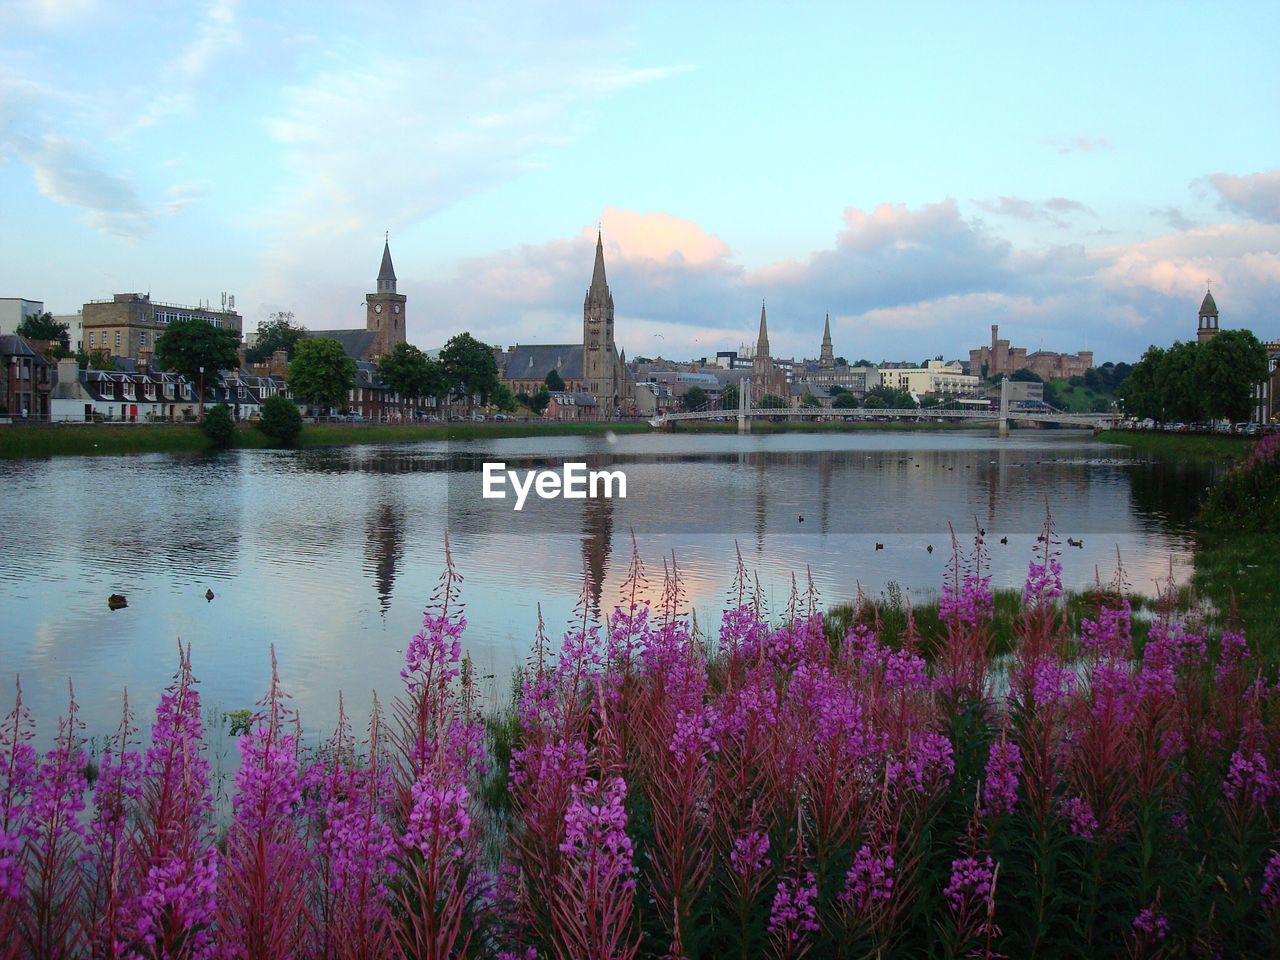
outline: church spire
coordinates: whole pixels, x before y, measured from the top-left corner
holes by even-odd
[[[389,249],[389,234],[384,241],[384,249],[377,281],[377,292],[382,293],[396,293],[396,277]]]
[[[606,278],[602,240],[602,233],[598,232],[592,281],[587,294],[587,301],[602,304],[608,302],[611,298]]]
[[[826,317],[822,342],[819,366],[824,369],[829,369],[835,366],[829,319],[829,312]]]
[[[762,299],[762,304],[758,338],[756,350],[756,356],[769,357],[769,344],[768,337],[765,304]]]

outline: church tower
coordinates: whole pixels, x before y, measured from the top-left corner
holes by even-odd
[[[1207,290],[1199,311],[1197,338],[1198,342],[1203,343],[1213,338],[1218,333],[1219,319],[1218,309],[1210,291]]]
[[[752,391],[757,399],[771,392],[774,378],[774,369],[770,354],[770,347],[768,338],[765,305],[762,300],[762,305],[758,337],[752,365]]]
[[[614,302],[606,280],[602,241],[602,235],[598,233],[592,281],[584,301],[583,342],[583,377],[589,392],[595,397],[602,416],[610,419],[619,408],[621,401],[618,358],[614,338]]]
[[[377,359],[390,353],[397,344],[406,342],[405,324],[406,320],[406,296],[396,293],[397,281],[389,249],[389,237],[384,244],[384,250],[376,283],[376,292],[366,294],[366,329],[378,333],[367,359]]]
[[[834,370],[835,364],[828,312],[825,322],[819,364],[820,370]]]

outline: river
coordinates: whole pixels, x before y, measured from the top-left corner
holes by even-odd
[[[656,598],[672,556],[700,625],[713,627],[735,572],[735,548],[777,611],[785,607],[793,576],[811,575],[825,605],[897,584],[910,598],[935,596],[950,556],[948,524],[969,539],[976,524],[987,530],[995,586],[1020,586],[1049,503],[1060,535],[1084,542],[1061,553],[1066,584],[1081,588],[1113,572],[1118,548],[1134,590],[1151,594],[1157,579],[1189,574],[1191,551],[1187,521],[1210,468],[1141,459],[1075,431],[1019,431],[1004,439],[979,431],[862,432],[749,436],[669,434],[481,440],[292,451],[237,451],[211,456],[146,455],[0,462],[5,521],[0,530],[0,673],[7,687],[17,673],[43,736],[64,709],[71,678],[89,734],[100,735],[115,725],[122,688],[144,718],[174,671],[177,642],[189,643],[209,712],[251,708],[269,683],[269,648],[274,644],[284,685],[311,732],[331,725],[340,689],[352,714],[363,717],[375,688],[386,701],[397,692],[400,660],[442,570],[446,529],[470,621],[465,641],[489,696],[505,696],[512,668],[528,654],[540,607],[550,635],[559,637],[582,596],[594,611],[615,603],[631,557],[633,532]],[[518,513],[510,501],[481,499],[481,464],[489,460],[519,470],[577,460],[626,472],[627,499],[531,501]],[[111,612],[106,599],[115,592],[127,596],[128,608]],[[7,713],[13,694],[4,689],[0,705]]]

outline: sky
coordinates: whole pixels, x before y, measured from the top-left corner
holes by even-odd
[[[578,342],[597,229],[602,230],[619,344],[631,356],[699,357],[753,342],[764,302],[774,356],[816,357],[827,313],[837,354],[854,361],[966,357],[1000,323],[1001,336],[1029,349],[1093,350],[1097,360],[1135,360],[1147,346],[1194,336],[1197,308],[1210,280],[1224,328],[1248,327],[1264,339],[1280,338],[1280,22],[1271,3],[691,3],[363,1],[0,0],[0,296],[34,298],[59,314],[121,291],[149,291],[157,301],[191,304],[233,294],[248,331],[274,311],[287,310],[311,330],[361,326],[388,232],[413,344],[432,349],[463,329],[493,344]]]

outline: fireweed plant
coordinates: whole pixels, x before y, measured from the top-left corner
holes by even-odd
[[[91,790],[74,696],[49,753],[38,757],[20,686],[0,728],[0,956],[54,958],[533,958],[1280,956],[1280,684],[1259,669],[1244,636],[1231,628],[1211,637],[1166,596],[1139,645],[1122,574],[1093,592],[1092,611],[1073,632],[1065,615],[1058,538],[1048,517],[1028,570],[1012,653],[993,653],[991,587],[982,532],[956,550],[942,593],[940,631],[886,630],[874,603],[861,602],[849,629],[829,635],[812,582],[772,617],[742,563],[715,634],[701,633],[688,610],[674,558],[665,562],[661,600],[650,604],[644,568],[634,553],[621,604],[598,622],[586,594],[557,652],[540,631],[509,708],[483,719],[461,643],[467,625],[449,550],[439,588],[406,651],[402,690],[388,720],[377,705],[359,738],[341,706],[334,734],[307,750],[272,661],[271,683],[243,735],[229,827],[219,837],[190,650],[180,648],[177,673],[158,706],[145,750],[129,708],[102,750]]]

